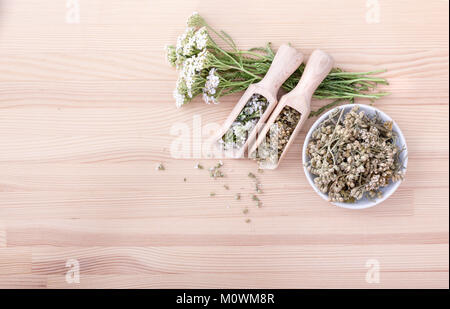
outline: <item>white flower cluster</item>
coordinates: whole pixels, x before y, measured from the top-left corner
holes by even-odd
[[[339,111],[339,116],[335,114],[325,121],[313,132],[311,140],[307,147],[307,154],[310,158],[307,169],[317,177],[313,180],[322,193],[328,193],[330,201],[343,202],[350,202],[362,199],[366,194],[370,199],[381,195],[380,188],[388,185],[390,181],[397,181],[403,178],[399,156],[401,151],[396,144],[395,135],[392,130],[392,122],[383,122],[378,117],[370,118],[363,112],[358,112],[359,107],[355,106],[352,110],[345,115],[342,122],[343,110]]]
[[[209,35],[207,31],[206,27],[202,27],[195,33],[192,39],[194,43],[197,50],[203,50],[206,48],[207,48],[209,41]]]
[[[192,27],[188,27],[182,35],[177,39],[176,50],[177,55],[182,59],[193,56],[200,51],[204,50],[207,46],[209,42],[209,36],[206,28],[204,26],[198,30]]]
[[[216,90],[220,83],[220,79],[216,69],[213,67],[215,58],[208,50],[208,48],[212,42],[205,26],[202,26],[205,21],[195,12],[188,20],[188,26],[184,33],[178,37],[176,46],[167,46],[166,50],[168,62],[179,70],[179,75],[173,95],[176,101],[176,106],[179,107],[188,102],[197,95],[203,92],[203,97],[206,103],[218,103],[216,97]],[[197,30],[200,25],[201,27]]]
[[[250,133],[255,127],[259,120],[259,119],[267,108],[269,104],[268,100],[263,96],[258,94],[254,94],[247,102],[242,110],[225,134],[222,138],[221,142],[225,150],[237,150],[242,148],[246,142]]]
[[[215,97],[217,90],[218,85],[219,87],[220,80],[219,76],[216,73],[216,68],[212,68],[209,72],[208,77],[207,75],[205,86],[203,89],[203,100],[208,104],[212,103],[217,104],[219,103]]]
[[[188,58],[184,61],[181,68],[174,93],[174,97],[176,100],[177,108],[184,104],[191,99],[202,90],[205,80],[202,76],[202,71],[208,68],[210,60],[212,55],[205,49],[199,53]]]
[[[193,52],[193,48],[195,47],[195,42],[192,40],[194,36],[195,32],[195,28],[191,27],[187,27],[189,28],[186,28],[184,33],[180,35],[177,39],[176,48],[176,54],[182,58],[184,57],[191,56]]]

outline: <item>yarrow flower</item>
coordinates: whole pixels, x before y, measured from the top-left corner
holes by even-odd
[[[204,77],[210,66],[214,61],[214,57],[207,50],[203,50],[202,52],[189,58],[184,61],[180,70],[174,94],[174,98],[176,99],[176,106],[180,107],[202,92],[205,88],[205,84],[208,83],[208,77]],[[211,76],[210,78],[210,84],[216,81]],[[212,88],[209,88],[212,92]]]
[[[203,50],[208,47],[208,45],[210,42],[208,33],[206,27],[202,27],[196,32],[193,38],[195,42],[196,49],[199,50]]]
[[[191,27],[187,27],[189,28],[186,28],[184,33],[182,34],[177,38],[176,51],[178,55],[189,56],[189,53],[185,53],[187,52],[189,48],[185,46],[189,46],[192,45],[191,40],[195,33],[195,28]]]
[[[186,96],[184,94],[179,91],[178,86],[173,92],[173,96],[176,102],[176,103],[177,108],[179,108],[186,103]]]
[[[175,94],[177,107],[189,102],[198,95],[203,95],[203,99],[208,103],[217,103],[220,97],[245,90],[252,84],[260,81],[267,72],[275,55],[269,43],[265,48],[256,48],[248,50],[239,50],[229,35],[222,31],[217,31],[210,27],[198,13],[194,12],[187,20],[187,29],[178,37],[175,45],[166,46],[166,55],[168,63],[179,71],[179,81]],[[374,73],[347,73],[335,68],[330,75],[323,82],[324,86],[316,91],[315,97],[323,99],[331,98],[348,100],[352,101],[356,97],[362,97],[373,99],[386,95],[385,93],[365,94],[364,92],[373,88],[378,84],[385,84],[386,80],[367,76]],[[282,85],[285,90],[290,91],[297,85],[303,71],[303,65]],[[226,46],[220,46],[215,42],[216,38]],[[217,80],[221,81],[215,87]],[[333,78],[333,73],[338,73]]]
[[[166,49],[166,58],[169,64],[173,67],[175,67],[177,63],[177,56],[176,49],[175,47],[171,45],[167,45],[165,49]]]
[[[202,27],[207,24],[206,23],[204,19],[197,13],[199,12],[193,12],[189,18],[187,20],[187,26],[190,27]]]

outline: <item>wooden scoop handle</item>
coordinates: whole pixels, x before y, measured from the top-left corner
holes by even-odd
[[[315,50],[311,55],[308,61],[299,83],[291,92],[297,95],[303,95],[307,101],[309,101],[317,88],[333,67],[334,62],[333,58],[322,50]]]
[[[279,48],[268,71],[265,76],[258,84],[261,87],[266,89],[272,93],[276,98],[276,95],[281,86],[289,77],[299,67],[303,60],[303,54],[298,51],[294,48],[286,44],[282,44]]]
[[[258,147],[265,139],[268,132],[278,116],[286,106],[294,107],[300,114],[300,119],[289,138],[288,142],[285,146],[281,155],[276,163],[277,164],[271,164],[261,167],[272,169],[276,168],[285,155],[288,149],[306,121],[310,111],[310,102],[313,94],[317,88],[332,68],[334,62],[331,56],[320,50],[315,50],[310,57],[304,71],[299,84],[290,92],[282,97],[274,111],[260,133],[256,142],[249,151],[250,156],[258,149]]]

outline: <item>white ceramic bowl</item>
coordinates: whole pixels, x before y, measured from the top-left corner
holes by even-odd
[[[321,192],[319,190],[314,183],[314,179],[316,176],[311,174],[307,169],[305,163],[309,162],[309,159],[306,154],[306,149],[312,134],[317,127],[332,113],[337,109],[345,109],[344,113],[349,112],[353,106],[358,105],[361,111],[363,111],[368,115],[375,115],[377,112],[383,121],[392,121],[392,119],[386,114],[378,109],[368,105],[356,104],[347,104],[335,108],[322,115],[312,126],[309,130],[304,142],[302,156],[305,174],[310,184],[316,192],[318,194],[324,199],[328,201],[328,195]],[[401,183],[401,181],[388,183],[389,185],[380,189],[383,194],[381,198],[369,199],[366,197],[354,203],[348,203],[332,202],[334,205],[345,208],[352,209],[363,209],[372,207],[382,202],[395,192]],[[408,152],[405,139],[400,129],[393,120],[393,130],[398,136],[397,144],[400,148],[404,147],[406,149],[401,153],[400,158],[403,163],[403,172],[406,172],[408,157]]]

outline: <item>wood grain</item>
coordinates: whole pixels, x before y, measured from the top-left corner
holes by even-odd
[[[2,0],[0,7],[0,288],[420,288],[448,288],[449,245],[449,112],[448,1],[380,1],[380,23],[366,23],[366,1],[263,1],[224,1],[129,0],[126,5],[120,0],[80,0],[80,23],[66,23],[67,10],[65,1]],[[227,31],[241,48],[260,46],[271,40],[276,47],[289,42],[307,56],[317,47],[330,53],[339,67],[354,71],[387,69],[382,75],[391,84],[382,88],[392,94],[374,103],[398,122],[408,142],[409,160],[406,180],[392,197],[377,207],[361,211],[350,211],[333,207],[314,194],[302,171],[300,147],[314,119],[309,119],[277,170],[256,174],[263,185],[262,206],[259,210],[251,200],[253,185],[247,174],[256,171],[255,163],[244,160],[224,160],[225,179],[211,180],[207,170],[193,169],[197,161],[207,168],[217,163],[216,159],[192,158],[200,148],[192,144],[195,122],[200,120],[202,125],[221,124],[232,109],[240,94],[224,98],[219,105],[205,105],[199,99],[177,111],[171,95],[177,74],[164,60],[164,45],[174,43],[191,11],[198,11],[214,26]],[[176,124],[184,124],[190,131],[189,158],[174,158],[170,148],[177,137],[171,130]],[[66,261],[75,258],[80,264],[80,283],[66,283]],[[366,283],[367,260],[376,259],[380,266],[380,283]],[[154,170],[158,162],[164,162],[166,171]],[[312,110],[326,103],[314,100]],[[243,196],[239,202],[233,198],[238,191]]]

